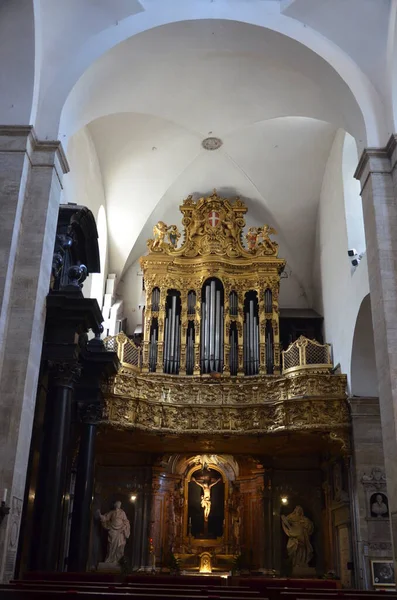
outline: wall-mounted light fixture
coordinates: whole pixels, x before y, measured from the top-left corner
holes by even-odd
[[[281,499],[281,504],[283,505],[287,505],[288,503],[288,497],[286,496],[282,496]]]
[[[135,494],[131,494],[130,498],[130,502],[135,502],[137,498],[137,495]]]

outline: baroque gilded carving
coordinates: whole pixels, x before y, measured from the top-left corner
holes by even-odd
[[[267,225],[257,228],[250,228],[246,236],[248,246],[247,250],[242,243],[242,231],[245,226],[244,215],[247,209],[244,203],[237,197],[233,202],[227,199],[219,197],[215,191],[211,196],[200,198],[197,202],[190,196],[184,201],[180,209],[183,214],[184,236],[182,246],[177,248],[180,233],[175,225],[167,226],[162,220],[156,224],[153,231],[155,238],[148,241],[149,251],[154,252],[188,257],[205,256],[212,254],[234,258],[247,255],[264,256],[277,256],[278,250],[278,244],[270,239],[270,235],[277,233],[273,228]]]
[[[346,397],[346,377],[342,375],[332,375],[328,373],[321,373],[315,374],[307,372],[297,374],[292,377],[275,377],[263,375],[235,380],[226,378],[215,382],[210,378],[205,378],[198,376],[165,376],[161,374],[135,374],[126,368],[122,367],[106,388],[107,393],[117,396],[136,399],[143,399],[170,404],[185,405],[252,405],[306,397],[317,397],[324,402],[318,404],[318,414],[313,416],[314,419],[321,419],[321,413],[330,410],[326,401],[332,398],[341,399]],[[348,409],[346,403],[344,412],[348,419]]]
[[[175,405],[171,403],[146,399],[142,397],[126,398],[111,396],[106,401],[105,421],[116,427],[135,428],[151,431],[182,433],[232,433],[236,434],[251,433],[272,433],[284,431],[325,431],[333,441],[338,441],[346,452],[349,446],[349,431],[350,425],[348,409],[344,398],[326,400],[317,398],[301,400],[285,399],[273,402],[269,401],[258,405],[242,404],[228,405],[216,403],[191,405],[187,403]]]

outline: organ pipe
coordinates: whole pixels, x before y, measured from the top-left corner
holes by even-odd
[[[209,374],[210,370],[209,364],[210,348],[209,344],[210,330],[210,287],[208,284],[205,289],[205,296],[206,300],[204,318],[205,316],[205,329],[204,348],[205,346],[204,353],[204,363],[205,367],[204,372]]]
[[[244,308],[243,345],[244,371],[246,375],[255,375],[259,373],[259,330],[258,303],[257,294],[252,291],[246,293]]]
[[[187,314],[190,315],[194,315],[196,310],[196,295],[194,291],[189,291],[187,301],[188,299],[187,306]]]
[[[232,291],[229,296],[229,312],[230,316],[236,317],[238,313],[238,297],[236,292]]]
[[[186,375],[192,375],[194,370],[194,324],[190,321],[187,332],[186,347]]]
[[[149,372],[155,372],[156,370],[157,361],[158,343],[157,345],[158,337],[158,321],[155,317],[152,322],[150,333],[149,356]]]
[[[273,374],[274,366],[274,358],[273,360],[274,352],[273,333],[273,329],[271,321],[267,319],[266,324],[266,331],[265,335],[266,339],[266,370],[267,374]]]
[[[265,305],[265,313],[272,313],[272,292],[271,290],[267,288],[265,291],[264,295]]]
[[[160,291],[158,287],[157,287],[153,289],[152,294],[152,310],[153,312],[157,312],[159,311],[160,295]]]
[[[202,308],[201,312],[202,324],[202,333],[204,333],[204,337],[201,341],[201,369],[202,373],[223,372],[224,323],[223,287],[220,281],[216,279],[212,279],[206,281],[203,287],[202,296]]]
[[[167,295],[166,310],[166,315],[164,345],[164,373],[175,374],[179,373],[180,359],[180,328],[181,308],[180,293],[174,290],[170,290]]]
[[[230,354],[229,359],[230,375],[237,375],[238,367],[238,339],[236,323],[232,322],[230,326],[230,333],[229,337],[230,347]]]

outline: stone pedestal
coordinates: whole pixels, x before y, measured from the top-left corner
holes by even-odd
[[[45,301],[49,286],[62,177],[69,169],[59,141],[38,141],[31,127],[0,126],[0,206],[2,214],[0,226],[0,402],[2,417],[0,427],[0,444],[2,459],[0,466],[0,480],[3,486],[8,489],[12,515],[3,522],[0,534],[0,579],[7,580],[13,576],[27,469],[45,320]]]
[[[101,562],[98,564],[97,571],[99,572],[116,573],[120,573],[121,571],[121,566],[116,563],[111,563]]]
[[[297,566],[293,568],[292,573],[292,577],[297,578],[316,578],[316,569],[313,567]]]

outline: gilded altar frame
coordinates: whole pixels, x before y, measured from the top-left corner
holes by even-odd
[[[229,481],[227,476],[219,466],[212,463],[207,464],[208,470],[216,471],[221,475],[224,486],[224,516],[223,535],[215,540],[202,538],[198,539],[189,536],[186,532],[188,528],[188,506],[189,484],[194,473],[198,471],[202,470],[202,465],[195,465],[189,469],[184,479],[184,502],[183,521],[182,525],[183,529],[183,540],[187,547],[190,544],[194,546],[215,546],[228,543],[229,521],[228,501],[229,495]]]

